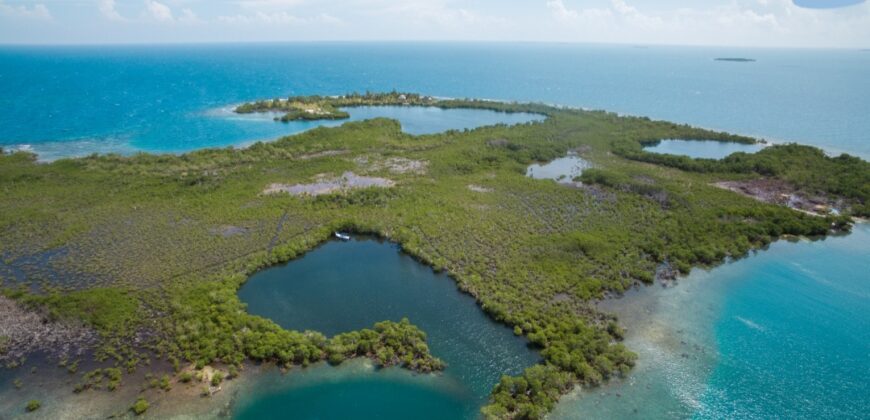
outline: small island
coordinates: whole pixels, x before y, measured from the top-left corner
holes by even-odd
[[[375,93],[367,92],[363,94],[353,93],[341,96],[332,97],[310,96],[293,96],[283,99],[262,100],[243,104],[236,107],[234,111],[241,114],[273,112],[284,113],[284,115],[275,118],[276,121],[287,122],[296,121],[337,120],[349,118],[349,114],[338,107],[347,107],[376,105],[380,106],[395,105],[411,105],[422,106],[431,105],[435,102],[434,98],[411,93],[401,93],[393,91],[388,93]]]
[[[731,57],[718,57],[720,58],[715,58],[714,61],[739,62],[755,62],[756,60],[751,58]]]
[[[136,412],[158,413],[164,393],[183,392],[197,382],[206,398],[220,391],[222,382],[269,364],[286,370],[319,362],[338,364],[349,358],[370,358],[377,366],[400,366],[425,374],[446,366],[429,351],[425,333],[405,319],[327,338],[318,331],[294,331],[248,312],[236,292],[258,270],[303,256],[339,231],[369,234],[400,244],[403,251],[445,273],[491,317],[527,339],[540,352],[541,361],[517,375],[500,378],[481,414],[490,419],[543,418],[562,396],[578,386],[591,387],[629,373],[637,356],[621,342],[624,332],[617,319],[596,309],[594,303],[636,287],[743,256],[785,236],[822,236],[850,230],[853,217],[870,217],[870,163],[848,155],[830,157],[815,147],[779,143],[752,154],[736,153],[719,160],[649,153],[642,148],[661,139],[687,138],[753,144],[758,139],[646,118],[544,105],[433,97],[393,92],[261,101],[239,106],[237,112],[285,111],[286,120],[341,117],[340,107],[400,104],[543,114],[543,121],[417,136],[404,133],[397,121],[380,118],[313,130],[240,149],[207,149],[180,155],[97,155],[42,164],[29,152],[0,153],[0,185],[4,187],[0,211],[0,316],[13,320],[0,333],[0,361],[27,385],[34,370],[70,378],[68,391],[126,396],[116,406]],[[525,176],[527,166],[566,156],[570,152],[590,163],[572,184]],[[26,405],[45,414],[58,409],[54,398]],[[793,196],[806,197],[806,206],[789,206]],[[826,204],[836,205],[838,213],[827,212]]]

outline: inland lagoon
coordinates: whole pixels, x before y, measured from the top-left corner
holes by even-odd
[[[703,140],[667,139],[659,142],[655,145],[644,147],[645,151],[653,153],[665,154],[682,155],[694,158],[721,159],[733,153],[739,152],[750,153],[755,153],[763,148],[764,144],[748,144],[733,142],[727,142]]]
[[[396,244],[364,236],[346,242],[330,241],[288,264],[266,269],[252,276],[239,291],[239,298],[247,304],[250,313],[268,318],[289,329],[319,331],[329,336],[366,327],[382,320],[398,321],[405,317],[425,331],[431,353],[448,364],[443,373],[423,375],[396,368],[375,370],[365,361],[352,361],[335,368],[324,364],[304,369],[296,369],[285,376],[275,372],[264,377],[255,388],[241,394],[234,411],[238,418],[259,418],[277,413],[293,413],[298,418],[408,418],[473,418],[486,401],[493,386],[503,374],[515,375],[541,359],[523,338],[515,336],[510,328],[489,318],[471,297],[458,290],[454,281],[445,274],[438,273],[403,252]]]
[[[526,175],[532,178],[539,179],[550,179],[555,180],[561,183],[569,183],[582,174],[583,170],[591,167],[590,163],[573,153],[567,155],[545,163],[536,163],[529,166],[526,171]]]

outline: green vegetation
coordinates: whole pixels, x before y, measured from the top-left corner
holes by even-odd
[[[238,106],[234,111],[242,114],[264,112],[284,112],[284,115],[274,119],[284,122],[303,120],[311,121],[318,120],[341,119],[350,118],[348,113],[337,109],[332,105],[327,102],[319,101],[313,101],[307,98],[291,97],[285,100],[276,99],[265,101],[259,101]]]
[[[82,380],[74,387],[74,392],[79,393],[91,389],[102,389],[105,385],[105,389],[109,391],[115,391],[120,387],[122,376],[122,371],[118,368],[98,368],[82,374]]]
[[[870,216],[870,174],[867,170],[867,163],[859,158],[845,154],[835,157],[827,157],[822,150],[813,147],[791,144],[768,147],[756,153],[735,153],[720,160],[710,159],[694,159],[684,156],[652,153],[642,150],[642,146],[653,144],[655,142],[623,142],[614,148],[614,152],[629,159],[677,168],[687,171],[703,173],[741,174],[774,178],[785,181],[797,187],[803,192],[810,195],[825,194],[843,198],[852,215],[865,217]]]
[[[333,97],[315,96],[291,96],[286,99],[277,98],[270,100],[262,100],[243,104],[236,107],[234,111],[241,114],[273,112],[283,112],[283,116],[274,118],[275,120],[285,122],[301,120],[311,121],[316,120],[332,120],[347,119],[350,115],[338,108],[345,108],[365,106],[421,106],[438,107],[443,109],[460,108],[476,108],[507,112],[520,110],[515,104],[508,104],[496,102],[468,99],[451,99],[443,100],[417,94],[393,91],[388,93],[377,93],[367,92],[363,94],[355,92]],[[524,105],[521,110],[530,112],[538,112],[545,113],[548,107],[541,105]]]
[[[319,333],[310,331],[300,332],[285,330],[270,320],[247,314],[236,294],[241,278],[222,282],[206,283],[178,288],[171,292],[170,316],[165,318],[167,335],[157,346],[160,352],[194,362],[201,366],[216,362],[237,365],[249,359],[274,362],[285,366],[306,365],[323,360],[338,364],[350,357],[364,356],[371,358],[384,367],[399,364],[411,369],[426,372],[443,368],[441,362],[429,354],[425,341],[425,334],[406,320],[398,323],[387,321],[376,324],[373,330],[368,329],[342,334],[329,339]]]
[[[138,302],[136,298],[125,290],[117,288],[94,288],[63,293],[55,291],[42,295],[26,293],[19,295],[19,301],[29,305],[46,309],[48,316],[53,319],[67,319],[72,318],[81,320],[103,333],[110,334],[123,332],[134,328],[138,318]]]
[[[405,320],[328,338],[315,331],[288,331],[269,320],[248,314],[235,293],[249,275],[262,267],[295,258],[327,239],[335,229],[376,234],[399,243],[408,254],[452,275],[460,289],[474,297],[487,313],[539,347],[544,361],[516,377],[502,377],[483,413],[490,418],[542,417],[565,392],[578,384],[594,385],[627,372],[636,357],[620,343],[622,330],[611,316],[595,311],[593,300],[620,293],[638,283],[650,283],[661,266],[684,272],[744,255],[785,235],[821,235],[849,228],[849,215],[866,214],[869,163],[848,157],[827,158],[814,148],[773,145],[757,155],[734,155],[722,161],[654,156],[642,151],[642,144],[665,138],[693,138],[749,142],[753,139],[642,118],[545,106],[468,100],[438,100],[405,94],[411,104],[547,114],[546,121],[420,136],[404,134],[395,120],[377,119],[323,128],[241,150],[211,149],[180,155],[93,156],[36,165],[33,155],[20,152],[0,157],[0,251],[6,262],[25,271],[37,295],[10,286],[5,293],[58,316],[81,319],[105,338],[97,357],[119,370],[130,371],[152,359],[168,360],[178,372],[180,364],[241,366],[250,359],[288,366],[324,361],[339,363],[350,357],[368,357],[382,365],[399,365],[425,372],[443,367],[428,351],[424,333]],[[843,217],[820,217],[765,203],[711,185],[717,182],[763,178],[775,179],[846,200]],[[308,183],[320,176],[337,176],[347,171],[394,180],[394,187],[350,190],[312,197],[262,193],[268,185]],[[568,186],[524,176],[528,164],[562,156],[574,149],[595,166],[581,175],[582,185]],[[401,93],[293,100],[334,107],[387,103]],[[396,160],[425,162],[424,171],[404,171]],[[45,264],[22,264],[42,255]],[[65,283],[51,281],[59,272]]]
[[[420,372],[429,372],[441,370],[444,366],[443,362],[436,358],[430,356],[425,334],[411,324],[406,317],[398,323],[388,321],[376,323],[373,330],[367,329],[336,335],[327,346],[328,361],[333,364],[339,364],[346,359],[364,355],[373,359],[381,366],[399,365]]]
[[[26,406],[26,411],[31,412],[38,410],[41,406],[41,402],[38,400],[29,400]]]
[[[216,371],[212,376],[211,381],[211,385],[214,386],[218,386],[223,381],[224,377],[222,372],[218,371]]]
[[[134,403],[131,407],[131,409],[137,416],[145,413],[148,409],[150,405],[144,398],[140,396]]]
[[[436,102],[433,98],[410,93],[400,93],[395,91],[388,93],[374,93],[368,92],[364,94],[352,93],[342,96],[333,97],[311,96],[293,96],[283,99],[262,100],[243,104],[235,108],[235,112],[243,114],[266,112],[285,112],[286,114],[278,119],[284,122],[297,120],[344,119],[349,118],[349,114],[336,108],[343,107],[366,106],[375,105],[414,105],[421,106],[430,105]]]

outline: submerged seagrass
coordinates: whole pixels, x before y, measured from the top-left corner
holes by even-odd
[[[0,255],[6,295],[58,322],[81,321],[101,336],[93,354],[109,368],[133,371],[150,359],[171,361],[170,376],[186,375],[183,364],[224,366],[232,377],[247,360],[274,362],[286,366],[326,359],[336,364],[348,357],[362,356],[423,371],[440,369],[440,363],[429,354],[422,333],[408,323],[388,323],[328,340],[320,333],[287,331],[271,321],[247,313],[235,293],[248,275],[262,267],[294,258],[322,242],[336,229],[372,233],[400,243],[405,251],[452,275],[460,288],[475,297],[485,311],[540,347],[544,362],[498,383],[483,413],[491,417],[542,417],[574,384],[596,384],[631,369],[635,356],[619,342],[623,333],[615,319],[596,311],[589,302],[665,273],[686,272],[693,266],[718,264],[785,235],[821,235],[849,228],[849,216],[870,214],[870,163],[848,156],[830,158],[811,146],[775,145],[754,154],[737,153],[719,161],[646,153],[642,146],[668,137],[749,142],[753,139],[642,118],[529,104],[427,99],[425,105],[541,113],[546,121],[421,136],[405,135],[395,121],[378,119],[319,129],[240,150],[204,150],[181,155],[94,156],[37,165],[33,155],[20,152],[0,157]],[[818,196],[838,207],[842,216],[815,215],[760,201],[716,186],[720,182],[743,182],[757,179],[774,180],[791,194]],[[565,155],[576,150],[592,167],[581,174],[580,183],[564,184],[525,177],[526,166]],[[264,194],[270,185],[303,186],[348,174],[390,180],[390,188],[337,188],[318,195]],[[346,105],[351,97],[366,105],[394,104],[395,94],[308,99],[322,110]],[[81,377],[80,392],[104,388],[101,374]],[[395,170],[395,162],[421,162],[408,171]],[[23,280],[8,273],[21,273],[35,292],[15,286]]]

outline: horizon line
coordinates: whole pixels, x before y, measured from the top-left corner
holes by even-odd
[[[0,40],[0,47],[119,47],[200,46],[235,45],[269,45],[292,44],[442,44],[515,44],[613,46],[641,48],[656,47],[702,48],[728,48],[806,50],[870,51],[870,44],[866,47],[818,46],[805,46],[785,45],[779,46],[724,44],[695,44],[661,43],[607,42],[587,41],[526,40],[457,40],[430,39],[408,40],[383,39],[345,40],[258,40],[226,41],[193,41],[121,42],[91,42],[49,43],[36,42],[30,43],[8,43]]]

